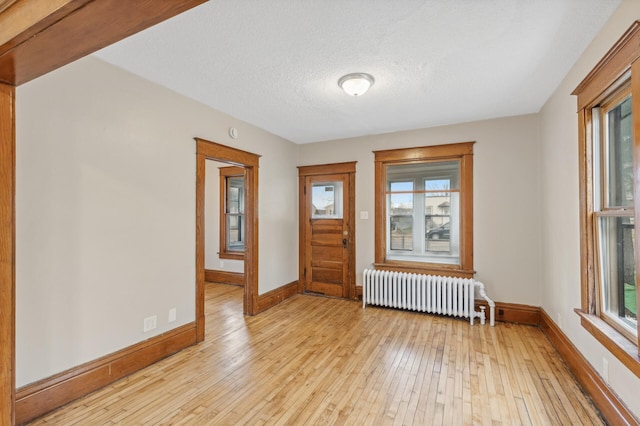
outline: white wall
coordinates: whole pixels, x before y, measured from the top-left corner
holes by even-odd
[[[609,384],[635,414],[640,418],[640,400],[636,392],[640,387],[640,379],[631,373],[594,338],[581,327],[578,316],[572,310],[580,306],[580,251],[579,228],[578,146],[577,100],[570,93],[630,26],[634,20],[640,18],[640,3],[636,0],[625,0],[571,70],[541,111],[541,190],[542,250],[542,278],[543,288],[542,307],[561,328],[597,371],[602,372],[603,358],[609,361]]]
[[[356,182],[356,261],[357,281],[361,283],[361,272],[374,261],[374,150],[379,150],[472,141],[476,141],[474,148],[474,264],[478,279],[484,282],[489,296],[498,301],[539,306],[541,301],[540,284],[539,161],[537,114],[417,130],[319,143],[302,145],[299,149],[299,164],[304,165],[357,161]],[[361,210],[369,212],[369,220],[359,219]]]
[[[207,160],[205,164],[206,165],[205,180],[205,269],[240,273],[244,273],[244,260],[222,259],[224,267],[220,262],[221,260],[219,256],[220,246],[220,185],[219,168],[230,166],[228,164]]]
[[[17,286],[16,344],[17,386],[22,386],[195,320],[195,135],[262,155],[259,171],[259,294],[297,280],[297,149],[296,145],[118,69],[90,56],[17,88],[16,276]],[[158,315],[158,328],[148,333],[142,333],[143,317]],[[235,141],[226,136],[230,126],[237,127],[240,136]],[[167,323],[168,309],[177,308],[177,322]]]

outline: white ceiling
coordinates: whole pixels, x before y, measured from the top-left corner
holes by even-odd
[[[538,112],[580,55],[618,5],[620,0],[213,0],[96,53],[102,59],[219,110],[297,143],[304,143]],[[340,76],[353,72],[367,72],[377,79],[370,91],[361,97],[347,97],[336,84]]]

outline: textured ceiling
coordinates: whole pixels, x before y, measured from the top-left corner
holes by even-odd
[[[95,54],[102,59],[196,100],[297,143],[304,143],[538,112],[576,60],[619,4],[620,0],[213,0]],[[377,79],[370,91],[361,97],[349,97],[336,85],[340,76],[353,72],[367,72]]]

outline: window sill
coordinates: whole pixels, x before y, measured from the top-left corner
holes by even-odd
[[[452,276],[463,278],[473,278],[476,271],[460,269],[458,265],[438,265],[414,262],[392,261],[388,260],[383,263],[374,263],[374,268],[381,270],[388,270],[420,274]]]
[[[640,357],[638,354],[638,347],[611,326],[597,316],[585,313],[582,309],[573,309],[581,317],[581,325],[592,335],[608,350],[630,370],[640,379]]]
[[[219,252],[218,255],[220,259],[227,259],[244,260],[244,252],[240,253],[228,252]]]

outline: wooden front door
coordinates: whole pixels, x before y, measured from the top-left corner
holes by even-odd
[[[300,183],[300,270],[299,291],[308,292],[343,298],[355,298],[355,250],[354,219],[355,163],[342,163],[329,165],[299,167]]]

